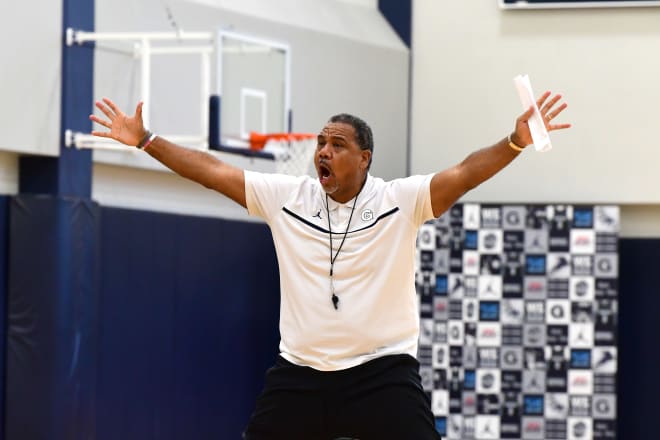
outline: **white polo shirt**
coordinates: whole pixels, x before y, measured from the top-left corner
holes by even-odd
[[[430,196],[431,175],[410,177],[387,182],[369,175],[357,201],[346,239],[334,265],[334,286],[339,299],[338,310],[333,307],[329,273],[330,265],[330,235],[328,225],[328,207],[331,223],[334,256],[341,243],[355,198],[343,205],[328,198],[318,180],[308,176],[298,177],[245,171],[246,204],[249,214],[263,217],[271,229],[280,270],[281,307],[280,312],[281,355],[292,363],[325,371],[346,369],[385,355],[406,353],[416,357],[419,326],[418,306],[414,284],[417,227],[433,217]]]

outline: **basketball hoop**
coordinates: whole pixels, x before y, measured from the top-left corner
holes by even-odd
[[[276,173],[298,176],[309,174],[311,162],[315,151],[316,135],[303,133],[281,133],[263,134],[250,132],[249,147],[252,150],[261,150],[273,155],[276,166]]]

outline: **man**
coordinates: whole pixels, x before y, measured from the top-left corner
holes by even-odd
[[[319,134],[315,162],[318,178],[265,174],[240,170],[205,153],[179,147],[145,130],[141,118],[142,103],[138,104],[135,115],[127,116],[109,99],[95,103],[108,120],[91,115],[93,121],[111,130],[92,134],[139,147],[177,173],[225,195],[267,221],[273,235],[280,271],[281,309],[280,314],[281,354],[266,375],[266,383],[243,437],[248,440],[320,440],[346,438],[370,440],[439,438],[421,382],[416,358],[419,322],[414,281],[414,260],[417,228],[429,219],[439,216],[466,192],[482,183],[509,164],[532,140],[527,122],[534,110],[530,108],[516,120],[514,133],[491,146],[470,154],[463,162],[442,172],[386,182],[369,174],[374,140],[369,126],[359,118],[345,114],[333,116]],[[557,105],[561,97],[545,92],[537,103],[549,131],[567,128],[571,125],[549,123],[566,108],[566,104]]]

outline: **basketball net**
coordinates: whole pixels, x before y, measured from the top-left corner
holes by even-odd
[[[316,135],[303,133],[278,133],[268,134],[250,133],[250,149],[259,150],[273,154],[277,173],[298,176],[309,174],[312,160],[315,151]]]

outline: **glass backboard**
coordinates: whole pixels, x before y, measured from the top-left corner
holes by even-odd
[[[234,146],[249,138],[250,132],[265,133],[281,133],[290,131],[290,77],[291,53],[289,45],[221,29],[217,34],[216,49],[216,92],[219,97],[219,128],[221,145]]]

